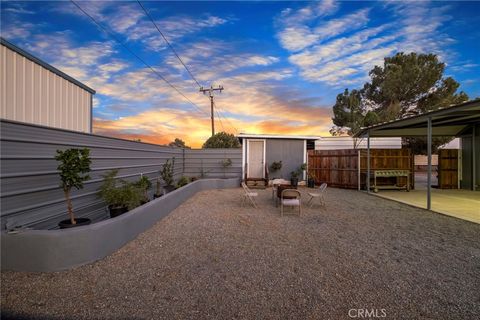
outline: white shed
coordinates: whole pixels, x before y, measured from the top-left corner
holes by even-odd
[[[88,133],[92,133],[92,99],[95,91],[59,70],[35,57],[0,37],[0,80],[0,117],[4,119]]]

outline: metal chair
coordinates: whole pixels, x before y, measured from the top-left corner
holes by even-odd
[[[298,190],[294,189],[284,189],[281,193],[281,200],[280,198],[281,206],[281,216],[283,216],[284,210],[284,206],[290,206],[295,207],[296,205],[299,209],[299,214],[300,216],[302,212],[301,207],[301,194]]]
[[[246,182],[242,182],[242,186],[244,190],[243,198],[242,199],[242,206],[246,205],[245,204],[245,201],[248,199],[253,206],[254,208],[258,208],[256,203],[255,199],[258,195],[258,193],[254,192],[251,191],[245,183]]]
[[[327,187],[327,183],[322,183],[318,189],[318,192],[312,193],[308,193],[308,194],[310,197],[309,201],[307,202],[307,206],[308,204],[310,208],[312,207],[314,203],[314,199],[318,198],[322,206],[325,206],[325,200],[324,195],[326,192]]]

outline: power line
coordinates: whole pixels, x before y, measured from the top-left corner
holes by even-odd
[[[215,111],[217,114],[218,119],[222,128],[222,132],[223,130],[225,133],[225,128],[221,119],[218,109],[215,109]]]
[[[201,86],[192,73],[177,53],[176,51],[156,24],[154,20],[143,5],[141,3],[139,0],[137,0],[138,3],[141,7],[145,13],[147,17],[148,17],[155,27],[167,44],[168,46],[173,52],[177,58],[189,74],[190,76],[195,82],[198,86],[198,87],[202,87]]]
[[[70,0],[75,6],[87,16],[101,29],[106,33],[112,37],[116,42],[124,47],[128,52],[134,56],[145,65],[156,75],[165,82],[185,99],[202,113],[208,114],[205,112],[174,85],[159,73],[151,66],[147,63],[140,57],[136,54],[128,47],[121,41],[111,32],[104,27],[82,8],[73,0]]]
[[[228,122],[230,126],[234,129],[237,134],[239,133],[239,132],[236,127],[232,124],[228,118],[224,116],[223,117],[220,111],[222,109],[216,105],[218,104],[215,103],[215,106],[217,109],[220,117],[221,115],[227,123]]]

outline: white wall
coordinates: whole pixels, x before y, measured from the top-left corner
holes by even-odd
[[[91,93],[40,65],[30,60],[2,44],[0,48],[0,68],[1,72],[0,97],[0,117],[5,119],[83,132],[91,132]]]
[[[354,149],[354,142],[353,137],[343,136],[341,137],[323,137],[315,142],[315,150],[326,150],[349,149]],[[402,147],[401,142],[401,138],[396,137],[392,138],[370,138],[370,147],[377,149],[399,149]],[[358,149],[367,149],[367,138],[362,139],[358,142]]]

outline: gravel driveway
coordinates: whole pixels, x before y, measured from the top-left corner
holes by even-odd
[[[241,189],[202,191],[179,207],[167,217],[114,254],[98,262],[65,272],[47,273],[27,273],[1,272],[1,302],[2,318],[21,316],[25,319],[211,319],[347,319],[351,316],[376,315],[385,319],[479,319],[480,312],[480,225],[444,216],[351,190],[328,189],[326,208],[304,209],[304,216],[289,215],[282,217],[272,203],[270,190],[259,190],[259,209],[241,208]]]

